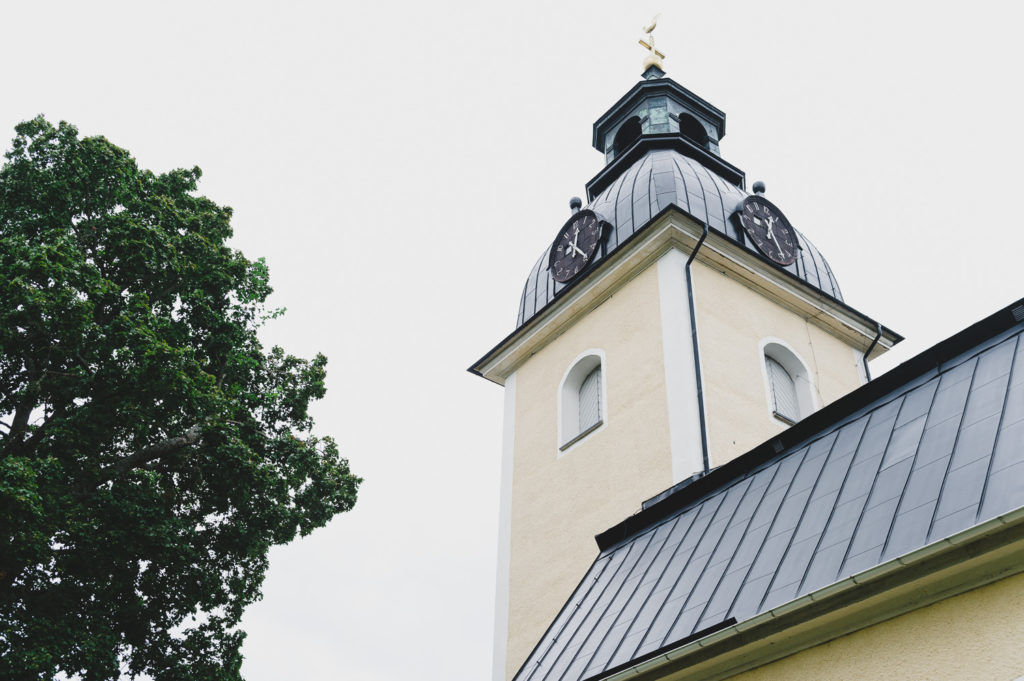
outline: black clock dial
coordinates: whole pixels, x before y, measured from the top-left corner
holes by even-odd
[[[798,246],[796,234],[789,222],[779,209],[760,195],[746,197],[740,207],[740,222],[747,235],[760,251],[771,260],[781,265],[791,265],[796,259]]]
[[[592,210],[583,210],[572,216],[559,232],[552,246],[549,256],[549,267],[555,280],[564,283],[578,275],[592,260],[597,250],[603,232],[601,221]]]

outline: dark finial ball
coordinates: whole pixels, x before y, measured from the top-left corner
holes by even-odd
[[[570,200],[569,204],[570,208],[574,211],[578,211],[582,206],[582,201],[579,197],[574,196]]]
[[[753,192],[756,194],[764,194],[766,190],[765,183],[762,181],[756,181],[753,185]]]

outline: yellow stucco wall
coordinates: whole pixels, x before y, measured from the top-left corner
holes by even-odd
[[[1024,674],[1024,575],[1016,575],[814,647],[775,662],[733,677],[734,681],[850,681],[855,680],[934,681],[1013,681]]]
[[[646,270],[529,359],[516,373],[514,462],[511,510],[511,541],[507,665],[508,677],[515,673],[573,591],[598,552],[593,537],[640,509],[640,502],[672,485],[657,272],[653,267]],[[597,347],[605,352],[604,377],[607,389],[605,425],[559,457],[557,438],[557,392],[565,372],[582,352]]]
[[[814,324],[733,278],[699,262],[694,262],[692,272],[711,464],[720,465],[751,449],[786,428],[785,424],[772,418],[764,386],[763,359],[759,346],[760,339],[772,337],[785,341],[806,364],[813,378],[818,409],[860,386],[860,373],[851,347]]]
[[[508,645],[506,651],[507,678],[515,673],[563,606],[598,552],[593,537],[639,510],[641,502],[673,484],[657,267],[651,265],[516,368],[510,535]],[[787,427],[770,416],[759,341],[767,337],[780,338],[802,358],[813,378],[818,409],[860,385],[860,373],[851,347],[811,322],[729,276],[696,261],[693,273],[705,401],[712,466],[720,465],[766,440]],[[559,457],[557,393],[566,371],[581,353],[591,349],[603,350],[607,406],[604,426]]]

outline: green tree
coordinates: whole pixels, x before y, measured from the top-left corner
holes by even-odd
[[[308,404],[324,395],[326,357],[303,360],[260,344],[257,329],[276,312],[267,310],[268,273],[263,260],[251,261],[228,246],[231,210],[196,194],[199,168],[156,174],[139,168],[129,153],[101,137],[83,137],[66,122],[55,127],[41,117],[20,125],[0,173],[0,679],[49,679],[59,672],[89,680],[146,674],[155,679],[239,679],[243,633],[237,627],[244,608],[259,598],[269,548],[308,533],[354,505],[358,483],[332,439],[312,437]]]

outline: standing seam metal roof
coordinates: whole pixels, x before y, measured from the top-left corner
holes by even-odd
[[[604,550],[515,678],[519,681],[577,681],[594,677],[734,617],[739,622],[1024,505],[1024,323],[1018,323],[939,367],[908,381],[854,413],[629,538]],[[1023,300],[1013,309],[1013,321],[1024,319]]]
[[[612,228],[593,262],[598,262],[612,253],[627,239],[648,224],[652,217],[673,204],[706,223],[709,227],[751,250],[742,232],[730,218],[735,208],[748,194],[706,168],[697,161],[670,149],[651,150],[635,162],[587,206],[610,223]],[[522,292],[517,323],[517,329],[553,301],[556,296],[570,284],[556,283],[548,269],[548,247],[531,270]],[[817,249],[805,236],[797,232],[800,247],[796,261],[784,269],[832,297],[842,301],[841,291],[829,265]]]

